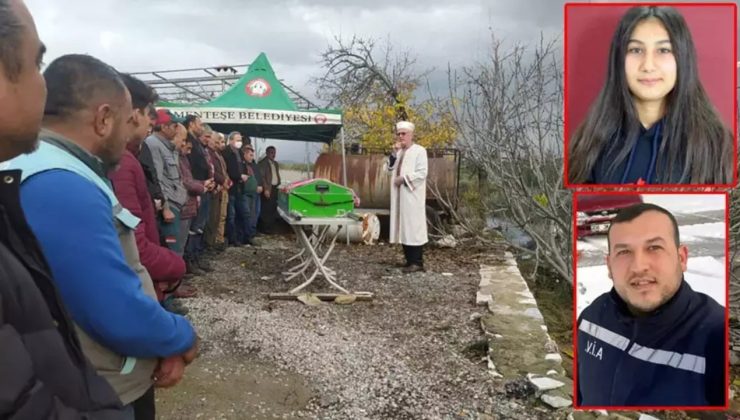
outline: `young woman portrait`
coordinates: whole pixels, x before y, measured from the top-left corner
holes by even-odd
[[[676,8],[668,6],[640,6],[629,8],[621,18],[613,35],[609,52],[605,82],[582,122],[569,132],[568,155],[568,180],[570,184],[727,184],[732,183],[734,135],[713,105],[700,79],[696,51],[692,35],[683,16]],[[736,95],[733,89],[728,95]]]

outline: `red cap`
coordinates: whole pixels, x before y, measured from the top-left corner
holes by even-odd
[[[170,111],[166,109],[157,109],[157,116],[155,124],[159,126],[166,125],[172,123],[180,123],[184,122],[184,118],[179,118]]]

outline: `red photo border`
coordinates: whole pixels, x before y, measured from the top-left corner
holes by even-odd
[[[572,189],[581,188],[632,188],[638,191],[653,188],[669,188],[678,189],[701,188],[734,188],[738,183],[738,134],[737,119],[738,111],[737,88],[737,77],[738,69],[736,64],[738,60],[737,49],[737,40],[738,34],[737,23],[738,4],[729,2],[723,3],[719,2],[711,3],[682,3],[668,2],[664,3],[654,2],[639,3],[565,3],[564,8],[564,47],[563,51],[564,81],[564,159],[564,187]],[[568,22],[568,8],[573,7],[612,7],[614,6],[674,6],[731,7],[733,11],[733,67],[733,84],[732,88],[735,118],[733,120],[733,178],[731,184],[651,184],[647,185],[623,184],[571,184],[568,177],[568,163],[569,125],[567,116],[568,106]]]
[[[626,411],[639,411],[644,410],[659,411],[725,411],[729,409],[729,296],[730,266],[729,233],[730,198],[728,192],[645,192],[623,191],[584,192],[574,191],[572,199],[572,257],[573,275],[572,302],[573,306],[572,315],[573,328],[572,332],[573,346],[573,409],[589,411],[597,410]],[[642,194],[669,195],[724,195],[725,199],[725,328],[725,384],[724,388],[725,396],[725,405],[720,407],[712,406],[578,406],[577,401],[578,361],[577,356],[578,352],[577,329],[577,262],[578,258],[577,249],[577,200],[579,195],[644,195]]]

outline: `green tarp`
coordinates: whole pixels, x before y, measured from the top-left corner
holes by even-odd
[[[265,54],[261,53],[249,67],[247,73],[227,91],[209,102],[202,104],[185,104],[166,102],[159,103],[157,108],[167,108],[179,116],[190,114],[199,115],[204,123],[211,125],[214,129],[227,134],[232,131],[239,131],[243,134],[253,137],[331,143],[340,131],[342,123],[342,114],[340,110],[330,109],[303,111],[299,110],[287,94],[277,78]]]

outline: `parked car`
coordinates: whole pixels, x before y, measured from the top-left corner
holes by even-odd
[[[578,239],[591,235],[606,234],[609,228],[610,222],[616,215],[619,210],[643,202],[642,197],[637,194],[577,194],[576,211],[576,219]]]

